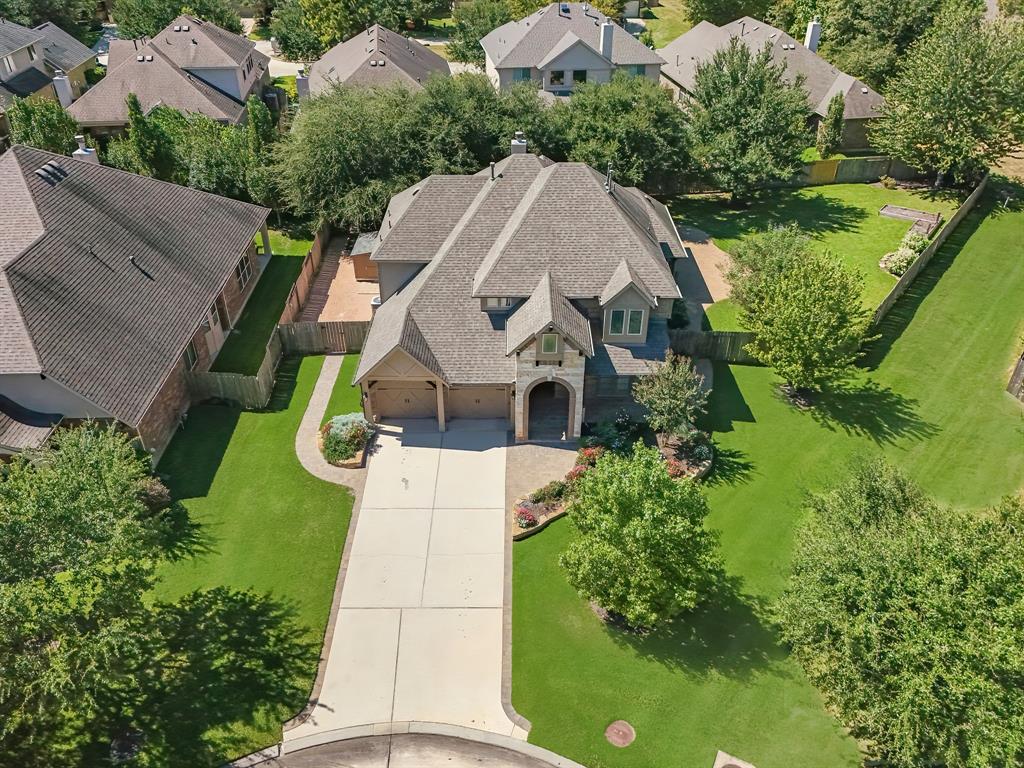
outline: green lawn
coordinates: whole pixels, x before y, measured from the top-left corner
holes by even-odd
[[[250,412],[224,406],[195,406],[157,468],[187,512],[188,525],[181,526],[194,550],[163,567],[156,598],[174,601],[192,590],[222,587],[250,590],[270,598],[285,610],[276,612],[260,605],[234,606],[222,630],[196,625],[197,636],[208,628],[219,636],[213,645],[235,632],[253,645],[245,650],[258,681],[217,668],[217,658],[195,681],[195,689],[180,692],[180,701],[168,704],[173,754],[153,764],[190,766],[218,764],[279,740],[282,722],[302,707],[312,684],[352,507],[352,497],[346,489],[317,479],[300,466],[294,450],[295,435],[323,362],[323,357],[283,359],[277,388],[267,411]],[[304,653],[293,652],[287,663],[274,669],[271,661],[283,644],[280,635],[307,645]]]
[[[936,196],[928,192],[889,190],[871,184],[837,184],[833,185],[762,191],[745,209],[728,207],[721,196],[708,195],[684,197],[673,201],[671,209],[676,220],[707,232],[719,247],[729,252],[744,236],[779,225],[798,223],[822,249],[827,249],[865,277],[864,306],[873,311],[896,282],[896,278],[878,267],[878,261],[885,253],[894,249],[910,227],[910,222],[879,216],[878,211],[886,204],[896,204],[931,212],[941,212],[947,220],[957,208],[958,201],[948,195]],[[708,315],[715,330],[738,330],[735,306],[709,310]]]
[[[992,193],[943,248],[883,324],[883,335],[846,389],[823,398],[815,412],[796,411],[777,396],[777,379],[767,369],[716,364],[714,392],[707,420],[719,447],[716,470],[707,482],[712,527],[718,531],[732,588],[704,611],[682,620],[674,632],[661,632],[642,640],[607,630],[567,586],[556,559],[573,534],[569,520],[514,546],[513,704],[534,725],[530,740],[593,767],[708,766],[721,748],[763,768],[859,765],[857,746],[826,713],[818,695],[777,642],[765,609],[784,586],[804,492],[833,483],[853,456],[880,452],[899,464],[942,502],[976,509],[1024,486],[1024,408],[1003,390],[1024,329],[1019,297],[1024,294],[1024,212],[998,212]],[[637,727],[637,742],[623,751],[609,746],[602,735],[606,724],[621,717]]]
[[[271,229],[271,247],[273,255],[260,278],[239,319],[212,366],[212,371],[231,372],[252,375],[257,373],[266,353],[266,348],[271,334],[278,323],[293,285],[301,270],[303,259],[312,244],[311,240],[293,239],[283,232]]]
[[[823,159],[816,147],[812,146],[805,149],[800,157],[803,163],[811,163],[819,161]],[[843,159],[848,156],[839,152],[835,152],[829,156],[829,160]]]
[[[352,381],[359,359],[359,355],[346,355],[324,414],[323,423],[335,416],[355,412],[362,412],[361,393],[359,387],[353,386]]]
[[[690,29],[693,25],[689,18],[685,3],[681,0],[663,0],[659,6],[648,8],[643,11],[646,27],[651,31],[654,38],[656,48],[662,48]]]

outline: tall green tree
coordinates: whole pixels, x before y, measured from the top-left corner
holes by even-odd
[[[764,18],[770,4],[767,0],[687,0],[685,7],[689,18],[694,24],[704,19],[718,25],[726,24],[744,16],[749,16],[755,18]]]
[[[126,99],[129,119],[124,137],[113,140],[108,145],[106,156],[107,164],[132,172],[166,181],[176,181],[180,179],[179,166],[174,139],[175,123],[182,124],[185,117],[175,110],[158,106],[148,115],[143,112],[140,102],[134,93],[129,93]]]
[[[840,92],[835,94],[829,102],[825,116],[818,124],[816,140],[816,148],[820,157],[825,160],[837,151],[842,142],[844,121],[845,100],[844,95]]]
[[[442,5],[436,0],[378,0],[370,4],[362,0],[299,0],[303,10],[306,24],[316,33],[325,45],[330,46],[341,40],[345,40],[375,24],[380,24],[397,32],[405,28],[407,19],[414,21],[423,19]]]
[[[753,256],[739,259],[729,278],[735,287],[734,296],[740,307],[739,317],[742,325],[754,333],[754,340],[744,348],[762,363],[774,369],[791,390],[815,390],[844,377],[860,354],[860,348],[865,338],[869,318],[861,303],[864,277],[846,267],[832,254],[811,251],[802,238],[761,260]],[[785,230],[789,236],[801,238],[796,230]],[[771,236],[763,236],[762,245],[771,242]]]
[[[634,399],[646,409],[648,422],[657,433],[678,434],[690,427],[698,416],[705,411],[709,392],[704,387],[704,378],[696,372],[690,359],[668,350],[664,362],[660,364],[646,376],[638,377],[633,386]]]
[[[659,452],[638,442],[630,456],[605,453],[594,467],[581,476],[569,507],[569,516],[579,534],[558,559],[570,583],[581,596],[626,619],[634,627],[654,627],[690,610],[706,599],[716,583],[720,570],[716,537],[704,526],[709,507],[697,483],[671,479]]]
[[[76,147],[77,123],[58,102],[47,100],[27,100],[16,98],[7,110],[7,115],[10,125],[12,143],[25,145],[60,154],[70,154]]]
[[[647,78],[619,73],[608,84],[588,83],[579,85],[568,102],[557,103],[552,109],[552,119],[564,141],[569,160],[585,162],[603,171],[611,162],[616,180],[626,184],[639,186],[650,192],[670,192],[677,188],[692,166],[690,157],[685,115],[673,101],[669,92]]]
[[[506,0],[469,0],[455,6],[453,13],[454,31],[447,47],[449,57],[456,61],[475,64],[482,67],[486,61],[480,40],[493,30],[512,19],[510,9]]]
[[[685,100],[690,147],[697,164],[704,174],[730,192],[734,200],[740,201],[765,182],[788,179],[801,167],[801,153],[808,145],[809,133],[807,126],[809,110],[801,76],[789,82],[784,78],[784,66],[774,64],[768,47],[754,54],[737,38],[732,38],[728,47],[718,50],[710,60],[697,66],[692,96]]]
[[[940,180],[949,177],[962,182],[971,178],[1024,143],[1024,21],[1019,19],[983,22],[974,6],[954,0],[943,9],[932,28],[910,49],[897,75],[889,82],[882,117],[873,124],[870,136],[873,146],[918,168],[939,173]]]
[[[783,637],[830,707],[876,760],[897,768],[941,765],[950,768],[987,768],[1024,763],[1024,537],[1024,505],[1020,498],[1007,499],[994,510],[974,512],[940,507],[896,469],[878,460],[857,465],[848,481],[809,499],[810,515],[798,536],[789,585],[776,610]]]
[[[128,437],[116,430],[93,427],[59,431],[42,451],[17,456],[0,475],[0,670],[0,735],[36,741],[45,755],[66,745],[52,743],[52,729],[61,725],[100,722],[104,728],[116,729],[124,704],[131,700],[149,651],[148,612],[142,595],[153,586],[158,537],[154,518],[143,502],[148,484],[148,461],[138,456]],[[76,739],[74,727],[64,735],[74,744]]]
[[[131,38],[145,36],[153,37],[184,12],[214,24],[236,34],[240,34],[242,30],[241,22],[237,7],[227,0],[117,0],[114,10],[114,18],[118,25],[118,35],[123,38]]]
[[[317,60],[327,49],[327,45],[307,22],[305,12],[299,0],[285,0],[276,6],[271,14],[270,33],[278,42],[285,57],[293,61],[302,61],[311,62]]]
[[[0,17],[25,26],[34,27],[47,21],[51,22],[72,34],[82,34],[93,17],[96,6],[94,0],[0,0]]]

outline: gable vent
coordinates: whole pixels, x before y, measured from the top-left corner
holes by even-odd
[[[59,164],[55,161],[50,160],[34,172],[36,176],[42,179],[50,186],[55,186],[65,179],[68,175],[67,171]]]

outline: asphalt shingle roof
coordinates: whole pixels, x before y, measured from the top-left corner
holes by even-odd
[[[837,92],[842,92],[846,98],[844,119],[860,119],[878,117],[883,98],[864,83],[844,73],[783,31],[751,17],[743,17],[721,27],[706,21],[701,22],[659,51],[666,63],[662,67],[662,74],[688,92],[692,90],[698,65],[711,59],[717,50],[725,48],[733,37],[737,37],[753,51],[759,51],[768,43],[775,64],[785,64],[787,77],[791,80],[798,75],[804,75],[804,87],[808,94],[808,104],[812,111],[820,116],[824,116],[830,99]]]
[[[362,380],[394,348],[404,349],[449,384],[480,385],[508,383],[515,379],[515,360],[508,357],[507,322],[511,338],[522,337],[521,324],[533,327],[533,311],[520,315],[529,302],[508,317],[482,311],[480,297],[531,297],[545,278],[557,288],[560,299],[538,297],[537,307],[549,302],[553,321],[585,351],[595,346],[579,324],[584,318],[568,299],[599,297],[623,259],[627,260],[651,291],[666,298],[680,296],[655,233],[665,225],[652,222],[646,195],[613,185],[611,194],[604,188],[604,177],[581,163],[555,163],[532,154],[511,155],[497,164],[493,181],[488,168],[469,177],[435,176],[395,196],[390,211],[399,211],[372,259],[376,261],[389,240],[415,249],[417,238],[429,244],[433,252],[415,251],[417,257],[403,260],[429,262],[405,287],[388,299],[374,316],[355,377]],[[408,348],[401,343],[411,319],[431,358],[418,342]],[[474,290],[476,282],[490,287],[484,293]],[[417,207],[443,215],[416,214]],[[670,248],[682,250],[678,241]]]
[[[316,94],[328,89],[335,84],[346,84],[364,86],[381,86],[398,83],[414,88],[421,88],[432,75],[450,76],[450,68],[446,60],[422,44],[379,25],[374,26],[333,47],[311,66],[308,75],[311,94]]]
[[[0,396],[0,449],[15,451],[39,447],[49,436],[61,418],[61,414],[44,414],[25,409],[4,396]]]
[[[633,287],[652,307],[657,305],[657,299],[648,289],[632,269],[624,258],[616,268],[600,296],[600,304],[604,306],[613,300],[629,287]]]
[[[30,67],[3,82],[3,87],[19,97],[29,97],[52,83],[52,78],[45,72],[34,67]]]
[[[240,67],[252,53],[266,62],[267,58],[264,54],[255,51],[255,42],[245,37],[231,33],[210,22],[206,22],[186,15],[180,15],[151,40],[168,58],[183,69],[220,68]]]
[[[549,272],[545,272],[533,293],[508,319],[506,325],[506,354],[512,354],[538,334],[550,328],[556,330],[578,350],[583,352],[589,357],[595,354],[589,320],[560,293]]]
[[[95,59],[95,52],[68,33],[51,22],[45,22],[34,29],[44,37],[43,44],[43,53],[45,61],[54,69],[60,69],[67,72]]]
[[[269,213],[267,209],[103,166],[17,145],[0,157],[0,180],[22,179],[16,205],[0,205],[0,232],[20,231],[20,253],[12,256],[15,246],[5,250],[2,274],[7,283],[7,294],[0,293],[0,313],[5,313],[0,333],[11,335],[8,324],[16,314],[26,335],[15,349],[0,345],[0,374],[20,372],[33,363],[29,355],[35,353],[41,371],[128,425],[137,425],[253,237]],[[54,185],[35,172],[52,160],[64,169],[67,176]]]
[[[520,20],[509,22],[492,31],[481,40],[481,45],[496,67],[537,67],[541,61],[547,59],[552,50],[562,46],[563,51],[576,40],[566,38],[569,34],[581,40],[596,52],[600,52],[600,26],[609,18],[582,3],[553,3]],[[616,24],[613,31],[611,63],[617,66],[634,65],[661,64],[663,59]],[[568,14],[561,11],[563,5],[568,7]]]
[[[67,111],[83,126],[98,125],[122,125],[128,122],[126,99],[129,93],[135,93],[145,113],[159,105],[171,107],[186,113],[201,113],[215,120],[236,124],[241,122],[245,113],[244,104],[211,86],[198,77],[184,70],[167,57],[159,45],[152,42],[136,50],[135,55],[125,55],[121,63],[109,69],[107,75],[70,106]],[[144,60],[138,61],[137,56],[142,56]]]
[[[34,43],[38,43],[43,39],[43,35],[37,31],[0,18],[0,56],[7,55]]]

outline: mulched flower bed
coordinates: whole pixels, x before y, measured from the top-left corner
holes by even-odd
[[[688,456],[682,441],[679,437],[659,435],[658,444],[659,450],[666,463],[670,476],[677,479],[687,479],[700,480],[707,476],[713,467],[713,454],[708,458],[701,460]]]

